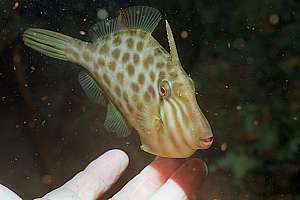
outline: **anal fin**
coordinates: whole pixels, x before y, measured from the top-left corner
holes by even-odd
[[[130,135],[133,129],[132,128],[127,122],[122,115],[112,103],[109,103],[107,108],[107,112],[104,124],[105,129],[108,131],[113,133],[117,136],[122,137],[126,137]]]
[[[81,86],[85,92],[88,98],[95,103],[100,103],[98,104],[106,105],[107,103],[107,99],[104,95],[103,92],[96,82],[87,72],[83,71],[79,73],[78,78],[79,82]]]

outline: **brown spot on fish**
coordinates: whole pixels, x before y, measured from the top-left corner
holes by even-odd
[[[141,39],[145,39],[145,38],[147,34],[145,31],[140,31],[139,37],[140,35]]]
[[[115,46],[119,46],[121,43],[122,42],[120,37],[118,36],[116,36],[113,41],[113,43]]]
[[[108,76],[106,76],[108,75],[104,73],[103,75],[103,79],[107,86],[110,87],[111,86],[111,82]]]
[[[155,92],[154,88],[150,85],[148,88],[148,90],[149,94],[153,97],[155,97]]]
[[[149,92],[145,92],[144,96],[144,100],[147,102],[149,102],[151,97],[150,96],[148,93]]]
[[[172,64],[168,63],[167,66],[168,71],[169,70],[173,68],[175,66]]]
[[[155,75],[153,71],[151,71],[150,74],[151,81],[154,82],[155,80]]]
[[[131,49],[133,48],[134,42],[132,38],[129,38],[126,40],[127,46],[130,50]]]
[[[127,69],[129,76],[133,76],[135,72],[134,66],[132,64],[128,64],[127,67]]]
[[[87,62],[90,62],[92,59],[90,52],[85,51],[82,55],[84,60]]]
[[[116,63],[113,61],[108,64],[108,68],[112,71],[115,71],[116,67]]]
[[[117,79],[120,84],[123,84],[124,76],[122,72],[118,72],[117,75]]]
[[[100,50],[100,54],[104,54],[103,55],[108,53],[109,49],[110,48],[106,45],[108,44],[105,44],[101,46]]]
[[[160,69],[164,68],[164,65],[166,65],[162,62],[158,62],[156,65],[157,68]]]
[[[140,73],[138,76],[138,82],[142,85],[143,85],[145,81],[145,77],[144,74]]]
[[[121,96],[121,90],[119,86],[117,84],[115,87],[116,96],[119,97]]]
[[[134,92],[139,92],[139,85],[137,83],[133,82],[132,84],[131,82],[131,87]]]
[[[118,60],[120,56],[120,52],[121,52],[119,48],[117,48],[113,50],[112,53],[112,57],[117,60]]]
[[[144,45],[142,41],[139,41],[137,44],[137,48],[136,46],[137,51],[139,51],[139,52],[143,51]]]
[[[129,59],[129,53],[127,52],[126,51],[123,55],[122,60],[125,65],[128,61]]]
[[[144,105],[140,102],[138,102],[137,107],[137,108],[139,111],[143,111],[144,109]]]
[[[132,113],[134,110],[132,106],[128,103],[127,102],[127,107],[128,111]]]
[[[144,65],[145,70],[146,69],[148,69],[150,64],[153,64],[154,60],[153,56],[149,55],[144,59],[143,63]]]
[[[138,54],[134,54],[133,56],[133,60],[134,64],[138,64],[140,60],[140,58]]]
[[[101,67],[105,65],[105,62],[103,58],[99,57],[97,59],[97,64],[100,68]]]
[[[159,77],[165,77],[166,76],[166,72],[164,71],[160,71],[159,73]]]

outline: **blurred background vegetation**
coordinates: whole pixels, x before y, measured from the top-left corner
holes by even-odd
[[[119,9],[134,5],[148,5],[159,9],[172,26],[182,64],[195,82],[198,102],[211,124],[215,134],[215,143],[211,149],[199,152],[195,155],[207,161],[210,173],[198,199],[300,199],[300,177],[299,173],[300,159],[300,77],[300,2],[295,0],[201,0],[171,1],[86,0],[61,1],[31,0],[0,0],[0,97],[0,181],[27,198],[32,198],[36,195],[41,195],[64,182],[102,152],[112,148],[122,148],[128,153],[132,161],[127,174],[111,193],[117,190],[149,162],[154,158],[139,150],[139,141],[136,135],[123,139],[114,138],[105,132],[102,125],[105,109],[88,101],[77,83],[77,75],[80,68],[71,64],[49,58],[27,48],[22,44],[21,35],[26,27],[39,27],[58,31],[77,38],[88,40],[86,33],[90,26],[97,22],[103,13],[113,17]],[[153,34],[164,47],[168,48],[164,25],[162,22]]]

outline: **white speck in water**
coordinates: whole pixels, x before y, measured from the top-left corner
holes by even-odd
[[[269,20],[270,24],[275,25],[277,25],[279,22],[279,16],[276,14],[272,14],[271,16],[270,14]]]
[[[231,43],[229,41],[227,44],[228,49],[229,48],[231,48]]]
[[[297,115],[296,117],[295,115],[293,118],[294,121],[297,121],[298,119]]]
[[[97,12],[97,17],[102,20],[107,18],[108,17],[108,13],[106,9],[98,9]]]
[[[27,125],[27,121],[23,121],[24,126],[26,123]]]
[[[258,126],[259,125],[259,121],[258,120],[254,120],[253,124],[254,126]]]
[[[78,34],[82,35],[86,35],[86,32],[82,30],[78,32],[80,33]]]
[[[228,89],[230,87],[227,85],[225,85],[225,88]]]
[[[242,106],[241,105],[237,105],[236,108],[237,110],[241,110],[242,108]]]
[[[18,8],[20,4],[18,1],[16,1],[13,6],[12,9],[14,10]]]

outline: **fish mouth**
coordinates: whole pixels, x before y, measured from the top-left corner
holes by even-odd
[[[208,149],[212,144],[214,139],[213,136],[203,139],[200,139],[200,149]]]

